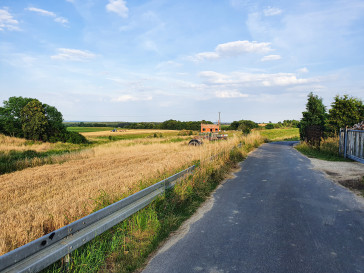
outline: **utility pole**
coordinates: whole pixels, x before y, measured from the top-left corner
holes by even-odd
[[[218,112],[219,114],[218,127],[219,129],[217,130],[221,131],[220,126],[220,113],[222,112]]]

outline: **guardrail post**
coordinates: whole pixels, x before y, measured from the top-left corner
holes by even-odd
[[[68,272],[69,272],[71,259],[70,254],[69,252],[63,259],[64,263],[65,271]]]

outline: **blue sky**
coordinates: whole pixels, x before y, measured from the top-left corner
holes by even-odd
[[[309,91],[319,95],[329,107],[335,95],[348,94],[363,100],[364,94],[364,0],[328,1],[316,1],[190,0],[183,1],[161,0],[56,0],[46,1],[0,0],[0,102],[12,96],[34,97],[45,103],[55,106],[62,112],[65,120],[102,121],[163,121],[168,119],[217,121],[219,111],[223,123],[246,118],[257,122],[280,121],[287,119],[300,119]]]

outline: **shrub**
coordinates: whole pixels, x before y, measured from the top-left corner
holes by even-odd
[[[274,129],[274,124],[272,123],[268,123],[265,127],[265,129]]]

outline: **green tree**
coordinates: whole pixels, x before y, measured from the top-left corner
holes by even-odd
[[[8,100],[3,102],[3,107],[0,107],[0,128],[2,133],[12,136],[23,137],[23,133],[21,119],[21,111],[29,102],[33,100],[32,98],[14,97],[10,97]]]
[[[48,123],[42,103],[35,99],[34,99],[21,109],[20,117],[23,133],[25,138],[33,140],[43,140],[43,141],[47,139],[47,131]]]
[[[8,100],[3,102],[3,107],[0,107],[0,133],[7,135],[18,137],[24,137],[35,140],[48,140],[52,142],[59,141],[77,143],[88,143],[87,139],[83,136],[77,133],[69,133],[63,123],[63,118],[61,113],[54,107],[46,104],[42,104],[39,100],[31,98],[15,97],[10,97]]]
[[[268,123],[265,127],[265,129],[274,129],[274,124],[272,123]]]
[[[244,133],[246,134],[250,133],[250,131],[254,128],[258,128],[258,124],[253,121],[249,120],[242,120],[238,121],[233,121],[230,125],[230,130],[240,130]]]
[[[323,106],[322,98],[320,98],[316,95],[315,95],[311,92],[308,96],[308,100],[306,106],[306,111],[302,112],[303,117],[302,118],[300,122],[300,136],[301,140],[305,140],[307,137],[307,128],[310,126],[315,125],[320,127],[322,132],[325,130],[325,125],[327,117],[326,109],[324,105]]]
[[[50,140],[54,139],[55,140],[59,138],[66,129],[65,125],[63,123],[63,117],[61,113],[56,109],[56,107],[45,104],[43,104],[43,106],[48,124],[47,129],[47,138]]]
[[[342,97],[338,95],[334,98],[334,102],[331,104],[331,108],[329,111],[329,116],[328,120],[330,131],[337,135],[340,129],[341,128],[345,128],[346,126],[350,127],[357,123],[361,122],[364,118],[364,106],[362,101],[356,98],[350,97],[347,94]]]

